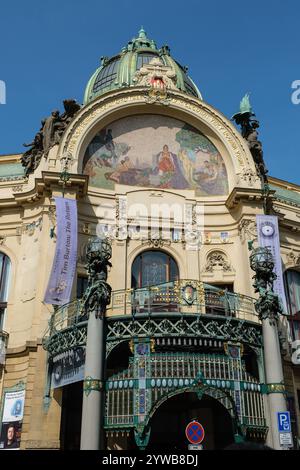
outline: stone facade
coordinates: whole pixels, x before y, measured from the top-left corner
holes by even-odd
[[[1,366],[0,393],[21,382],[25,382],[25,406],[21,444],[21,449],[60,449],[60,428],[62,397],[61,389],[52,390],[47,400],[47,353],[42,346],[42,340],[53,312],[52,306],[44,304],[43,300],[53,259],[56,241],[50,234],[56,223],[53,197],[63,195],[78,200],[78,275],[84,275],[84,250],[89,238],[96,233],[96,229],[106,207],[115,210],[121,198],[126,196],[128,208],[141,203],[150,211],[153,204],[184,207],[204,206],[204,239],[200,250],[188,249],[186,241],[169,240],[161,234],[159,240],[127,238],[112,240],[112,266],[107,277],[113,291],[131,289],[131,266],[136,257],[147,249],[160,249],[172,256],[178,266],[180,279],[191,279],[214,285],[233,285],[234,292],[254,297],[247,241],[256,239],[255,216],[263,213],[263,194],[252,157],[246,143],[231,122],[215,109],[198,98],[186,95],[173,87],[168,91],[168,104],[161,101],[149,103],[144,88],[138,84],[133,87],[110,91],[87,104],[80,110],[65,131],[59,144],[54,146],[35,171],[26,178],[19,174],[20,155],[0,157],[0,251],[11,259],[10,283],[3,328],[9,336],[5,365]],[[97,132],[119,119],[146,114],[158,115],[181,120],[197,129],[211,141],[223,158],[227,169],[229,190],[225,196],[196,196],[194,189],[146,188],[117,184],[113,190],[90,185],[82,167],[87,146]],[[274,178],[270,178],[275,211],[279,218],[282,260],[285,268],[299,269],[300,187]],[[286,389],[294,399],[297,426],[300,430],[299,402],[300,378],[299,365],[292,365],[289,348],[285,353],[284,364]],[[64,185],[61,179],[61,157],[67,153],[73,156],[68,170],[70,177]],[[108,446],[112,448],[125,447],[123,435],[114,438],[110,436]],[[149,230],[149,220],[145,217],[143,221],[145,231]],[[164,218],[160,217],[159,222],[162,231]],[[109,308],[108,315],[119,314]],[[74,282],[73,299],[77,296]]]

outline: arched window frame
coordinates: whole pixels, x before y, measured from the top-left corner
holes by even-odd
[[[145,250],[138,254],[135,258],[132,263],[131,270],[131,287],[139,289],[139,288],[148,287],[151,285],[156,285],[169,282],[173,280],[179,280],[179,269],[178,264],[174,258],[171,254],[165,251],[161,250]],[[160,254],[168,258],[168,262],[166,275],[166,279],[162,282],[158,282],[151,284],[147,285],[143,285],[142,279],[143,267],[143,257],[146,255],[152,254],[150,253]],[[139,278],[135,287],[133,284],[133,272],[135,268],[135,263],[139,262],[140,266],[138,268],[138,274]],[[171,276],[171,272],[172,268],[175,268],[176,274],[173,279]],[[173,262],[173,267],[171,266]]]

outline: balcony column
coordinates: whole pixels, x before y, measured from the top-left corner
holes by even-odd
[[[97,317],[95,312],[91,312],[89,316],[87,332],[85,375],[83,386],[83,400],[82,413],[81,436],[81,443],[80,448],[83,450],[102,450],[104,446],[103,441],[103,427],[104,391],[104,364],[105,354],[104,321],[104,317]]]
[[[268,317],[262,320],[264,351],[264,361],[265,365],[267,389],[270,417],[270,425],[271,436],[268,438],[273,441],[269,444],[275,449],[280,450],[284,449],[280,445],[277,418],[277,413],[282,412],[287,410],[282,363],[279,340],[278,337],[278,330],[276,322],[272,322]]]
[[[84,312],[89,316],[88,323],[86,351],[85,376],[83,390],[83,399],[81,433],[81,450],[104,450],[103,422],[103,415],[105,395],[104,378],[105,348],[105,319],[106,307],[110,302],[111,292],[111,288],[107,283],[107,267],[112,265],[109,261],[111,257],[111,245],[107,239],[95,238],[89,241],[87,249],[87,255],[88,285],[82,301]]]
[[[261,247],[254,250],[250,244],[252,252],[250,258],[251,269],[255,271],[254,282],[253,286],[259,297],[255,304],[256,309],[262,322],[264,354],[264,360],[266,380],[266,392],[268,396],[270,426],[269,445],[277,450],[284,450],[280,445],[277,418],[277,413],[287,411],[286,404],[282,362],[278,331],[278,319],[280,314],[282,314],[282,307],[279,298],[273,291],[273,285],[276,275],[273,270],[274,268],[274,262],[271,251],[265,247]]]

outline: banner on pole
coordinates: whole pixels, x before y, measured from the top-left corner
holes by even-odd
[[[287,305],[284,287],[282,268],[280,250],[280,239],[279,234],[278,219],[276,216],[262,215],[257,215],[256,218],[257,222],[257,226],[258,242],[260,247],[268,247],[272,253],[274,260],[274,271],[278,278],[274,282],[274,292],[278,295],[281,300],[283,308],[285,313],[287,313]]]
[[[56,249],[52,268],[45,296],[44,302],[49,304],[58,305],[67,304],[70,300],[73,281],[76,270],[77,256],[77,207],[76,200],[59,197],[55,197],[56,208],[57,234]]]

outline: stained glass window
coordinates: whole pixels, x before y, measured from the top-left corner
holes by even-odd
[[[141,288],[173,281],[178,279],[178,268],[176,263],[171,256],[163,252],[151,250],[142,253],[135,260],[132,267],[132,288]]]

